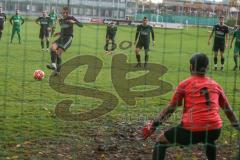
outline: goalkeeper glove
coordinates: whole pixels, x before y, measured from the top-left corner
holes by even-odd
[[[156,129],[156,127],[160,125],[160,123],[156,121],[150,121],[148,122],[147,122],[142,130],[142,136],[145,141],[149,136],[151,136],[153,134]]]

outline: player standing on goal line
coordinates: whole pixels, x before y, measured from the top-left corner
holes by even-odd
[[[51,64],[46,66],[48,67],[47,68],[54,70],[54,75],[58,75],[60,74],[62,59],[61,57],[63,52],[65,52],[71,45],[73,37],[73,25],[75,24],[80,27],[84,26],[74,17],[69,15],[69,11],[68,7],[63,7],[62,12],[62,14],[63,18],[59,19],[59,23],[61,28],[61,32],[59,33],[54,34],[56,35],[60,35],[60,36],[57,40],[52,43],[50,51],[51,53]]]
[[[240,30],[239,26],[238,26],[234,33],[230,44],[230,48],[232,48],[232,45],[235,38],[236,38],[234,46],[234,61],[235,65],[233,69],[234,71],[237,70],[238,66],[238,60],[240,53]],[[239,65],[239,69],[240,71],[240,67]]]
[[[136,55],[137,63],[136,67],[141,67],[141,59],[140,52],[142,48],[143,47],[144,47],[145,53],[145,60],[144,67],[146,67],[148,62],[149,56],[148,54],[149,50],[150,38],[150,34],[151,32],[153,47],[155,43],[154,38],[154,32],[152,26],[148,25],[148,21],[147,17],[144,17],[143,20],[142,24],[137,26],[137,31],[135,36],[135,40],[134,44],[136,45],[135,53]]]
[[[40,30],[39,37],[41,40],[41,46],[43,52],[44,50],[44,40],[46,40],[46,51],[50,50],[49,49],[49,33],[50,21],[51,21],[50,17],[47,16],[47,13],[48,12],[44,11],[42,12],[42,16],[37,18],[36,21],[36,23],[40,25]]]
[[[171,116],[178,106],[184,105],[183,113],[181,123],[175,127],[170,128],[159,136],[157,142],[154,147],[153,156],[153,160],[164,160],[166,150],[169,146],[173,144],[188,145],[200,143],[204,143],[208,160],[216,160],[216,148],[215,141],[219,138],[221,131],[222,126],[222,122],[219,111],[221,107],[224,111],[231,124],[235,129],[240,130],[239,123],[225,95],[223,90],[220,85],[210,78],[205,75],[208,69],[209,62],[208,58],[205,54],[201,53],[197,53],[191,57],[190,62],[190,68],[191,76],[185,80],[181,82],[177,87],[172,99],[169,104],[159,115],[156,119],[144,127],[143,138],[145,139],[151,135],[156,129],[160,125]],[[146,132],[146,127],[149,128]]]
[[[228,35],[229,31],[228,26],[227,27],[224,23],[224,16],[220,16],[219,19],[219,24],[214,25],[213,28],[212,32],[209,37],[208,41],[208,45],[210,45],[210,41],[212,36],[213,36],[213,33],[215,33],[214,40],[213,48],[214,56],[214,70],[217,70],[218,64],[217,66],[218,62],[217,55],[218,57],[218,52],[220,49],[221,59],[221,71],[223,71],[224,65],[224,53],[225,47],[228,48]],[[225,41],[226,38],[226,43]]]
[[[2,33],[2,32],[4,28],[4,23],[5,23],[7,18],[5,13],[2,12],[2,8],[0,5],[0,39],[1,41]]]

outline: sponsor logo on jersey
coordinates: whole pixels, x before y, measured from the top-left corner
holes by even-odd
[[[60,25],[62,29],[70,27],[70,25],[68,24],[62,24]]]
[[[224,35],[224,32],[220,31],[216,31],[216,34],[219,35]]]
[[[149,33],[145,31],[141,31],[141,35],[147,36],[148,34]]]
[[[41,24],[47,24],[49,23],[45,21],[41,21]]]

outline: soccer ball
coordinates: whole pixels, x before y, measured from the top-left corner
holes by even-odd
[[[35,70],[33,75],[34,79],[39,80],[39,81],[43,79],[45,76],[45,74],[42,70],[38,69],[40,70]]]

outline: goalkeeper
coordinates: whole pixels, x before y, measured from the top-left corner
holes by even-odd
[[[227,117],[230,121],[233,127],[239,130],[239,123],[227,99],[221,86],[211,79],[205,75],[207,71],[209,61],[207,55],[200,53],[196,53],[190,60],[190,68],[191,76],[182,82],[178,85],[170,103],[159,115],[157,119],[153,122],[149,130],[149,132],[145,132],[144,137],[145,139],[149,136],[155,131],[156,127],[166,120],[176,110],[177,106],[181,106],[184,99],[184,106],[182,118],[181,122],[178,126],[171,128],[160,135],[158,141],[155,145],[153,153],[153,160],[164,160],[165,154],[167,148],[170,144],[191,145],[189,144],[205,143],[206,153],[208,160],[216,160],[216,148],[215,141],[219,138],[221,131],[222,126],[222,122],[221,118],[219,114],[220,107],[223,109]]]

